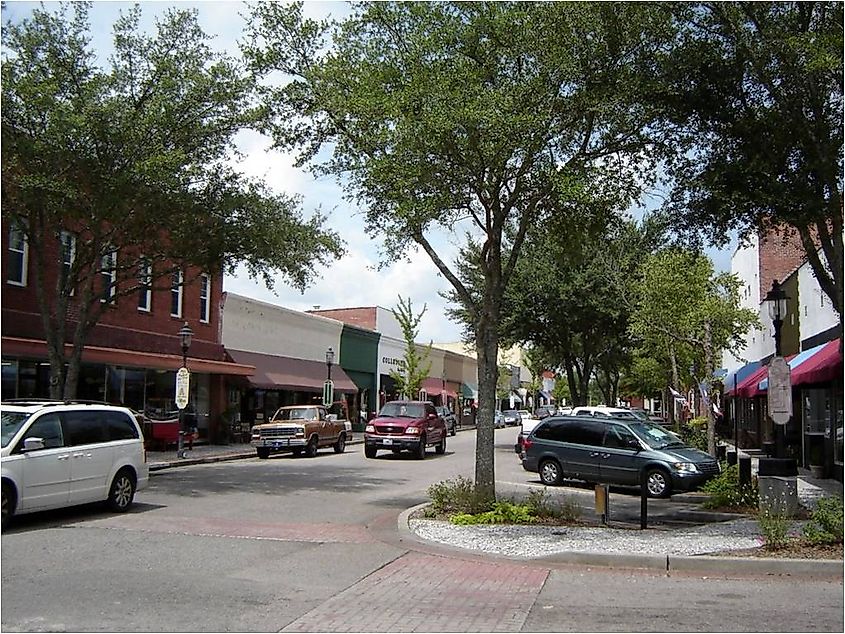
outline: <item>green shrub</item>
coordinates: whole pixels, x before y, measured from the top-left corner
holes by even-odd
[[[680,437],[687,445],[706,452],[708,451],[707,432],[707,418],[700,417],[689,420],[680,430]]]
[[[811,514],[809,523],[805,525],[803,530],[804,536],[811,544],[831,544],[843,542],[843,502],[837,498],[822,498],[818,500],[815,510]]]
[[[756,486],[752,483],[744,486],[740,486],[739,475],[739,468],[736,464],[728,466],[724,465],[720,474],[703,485],[701,490],[711,496],[703,505],[707,508],[727,508],[758,507],[758,494]]]
[[[456,478],[433,484],[427,490],[431,503],[429,515],[456,513],[464,513],[473,514],[489,510],[492,506],[492,500],[478,491],[473,481],[462,476]]]
[[[527,524],[534,523],[537,518],[532,513],[530,508],[524,504],[516,504],[509,502],[494,502],[492,510],[476,514],[472,514],[462,513],[453,515],[449,520],[454,524],[462,525],[479,524]]]
[[[791,523],[782,512],[761,512],[758,516],[758,522],[761,528],[763,535],[765,548],[771,550],[777,550],[786,547],[790,540],[788,532]]]
[[[544,487],[543,489],[532,489],[523,503],[531,509],[532,514],[541,519],[555,519],[567,522],[574,522],[581,516],[581,509],[575,501],[567,498],[560,502],[553,502],[547,491]]]

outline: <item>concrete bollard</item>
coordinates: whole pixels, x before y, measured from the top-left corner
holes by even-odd
[[[768,476],[758,475],[759,503],[759,509],[761,513],[767,513],[771,515],[779,515],[789,518],[797,517],[798,510],[797,478],[793,476]]]
[[[739,479],[740,485],[746,486],[751,484],[751,457],[746,454],[740,454],[738,458],[739,470]]]
[[[737,450],[730,450],[726,452],[726,459],[728,465],[733,465],[737,464]]]

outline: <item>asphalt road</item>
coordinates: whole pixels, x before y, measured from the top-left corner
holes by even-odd
[[[407,455],[380,454],[376,460],[366,460],[359,444],[340,456],[324,449],[314,460],[284,456],[185,467],[157,472],[128,515],[112,515],[95,506],[20,517],[2,539],[2,596],[0,626],[5,631],[734,631],[843,631],[843,590],[841,582],[782,578],[725,579],[544,565],[478,556],[402,539],[395,527],[398,513],[425,500],[428,485],[460,474],[473,477],[474,432],[463,432],[448,441],[447,454],[418,461]],[[513,450],[514,428],[497,431],[497,488],[517,494],[537,478],[519,468]],[[566,487],[554,492],[588,502],[592,491]],[[612,496],[620,509],[640,503],[635,495],[623,492]]]

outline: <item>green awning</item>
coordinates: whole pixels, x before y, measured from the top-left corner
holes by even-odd
[[[477,386],[472,384],[464,383],[461,386],[461,396],[465,398],[472,398],[477,399],[478,395]]]

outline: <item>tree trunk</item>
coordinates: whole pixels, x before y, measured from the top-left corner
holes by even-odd
[[[475,485],[477,493],[490,500],[495,500],[494,425],[494,412],[497,395],[498,369],[498,342],[497,331],[498,315],[491,309],[484,311],[479,321],[476,332],[476,348],[478,364],[479,406],[477,414],[475,474]]]
[[[714,372],[714,365],[711,326],[709,321],[704,323],[704,376],[703,380],[708,398],[704,405],[706,409],[708,453],[712,456],[716,456],[715,439],[715,422],[712,405],[712,379]]]
[[[672,379],[672,388],[678,391],[679,382],[680,382],[676,356],[674,347],[670,346],[669,351],[669,356],[671,365]],[[680,430],[680,424],[676,412],[677,401],[674,395],[670,392],[671,398],[670,419],[676,432]]]

